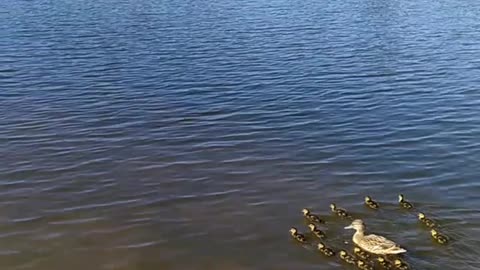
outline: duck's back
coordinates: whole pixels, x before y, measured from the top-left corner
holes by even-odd
[[[371,234],[372,235],[367,235],[360,238],[355,239],[354,237],[353,241],[359,246],[363,249],[376,254],[397,254],[402,253],[407,251],[401,248],[394,242],[382,236]]]

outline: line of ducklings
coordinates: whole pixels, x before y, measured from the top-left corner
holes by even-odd
[[[442,244],[446,244],[449,242],[449,238],[445,235],[441,233],[436,229],[438,226],[435,221],[429,218],[427,218],[425,214],[421,212],[420,211],[417,215],[419,221],[421,221],[424,225],[430,229],[430,233],[433,239],[437,241],[438,243]],[[399,205],[408,210],[414,209],[414,208],[413,204],[405,200],[405,198],[403,194],[399,194]]]
[[[430,232],[432,237],[440,244],[444,244],[448,243],[449,239],[447,236],[441,233],[436,229],[437,225],[432,219],[426,217],[425,213],[419,212],[417,215],[419,220],[427,227],[430,228]],[[404,194],[399,194],[398,199],[399,205],[403,208],[409,210],[414,209],[414,205],[406,200]],[[373,209],[380,209],[380,204],[372,199],[370,196],[365,196],[365,205]]]
[[[378,256],[377,259],[372,261],[371,255],[369,253],[358,247],[354,247],[353,252],[354,255],[350,254],[347,250],[342,249],[337,253],[340,260],[349,265],[354,265],[361,270],[373,270],[376,261],[384,270],[393,269],[408,270],[409,266],[403,261],[396,258],[392,265],[385,257]],[[325,232],[319,229],[317,225],[326,223],[326,222],[317,215],[312,213],[308,208],[303,208],[302,213],[305,219],[311,223],[307,224],[311,234],[312,234],[317,238],[323,240],[326,236]],[[386,244],[391,244],[391,249],[373,253],[380,254],[394,254],[404,252],[406,252],[393,242],[383,237],[374,235],[369,235],[364,238],[373,238],[375,245],[382,241]],[[324,242],[320,241],[316,246],[317,250],[324,255],[328,257],[332,257],[336,255],[335,251],[332,247],[328,247]],[[308,244],[309,242],[306,236],[298,231],[294,226],[290,230],[291,236],[297,241],[303,244]],[[345,209],[339,208],[334,204],[330,204],[331,211],[336,215],[343,218],[351,218],[351,216]],[[357,234],[359,231],[363,234],[364,226],[362,220],[354,220],[351,225],[345,228],[353,228],[357,229]],[[368,196],[365,203],[372,205],[376,205],[375,209],[379,208],[379,204],[375,202]],[[362,245],[362,243],[356,243],[354,234],[354,243]]]

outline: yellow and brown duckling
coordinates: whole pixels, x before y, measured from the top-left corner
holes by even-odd
[[[406,263],[399,259],[396,259],[394,262],[394,266],[395,264],[396,269],[403,270],[408,270],[410,269],[407,263]]]
[[[322,243],[320,242],[319,244],[318,242],[317,249],[326,256],[330,257],[335,255],[335,253],[332,249],[327,247]]]
[[[325,236],[326,236],[324,232],[317,228],[315,224],[312,223],[308,225],[308,226],[310,230],[316,237],[321,238],[325,238]]]
[[[378,209],[379,207],[379,203],[373,200],[370,196],[366,196],[365,199],[365,204],[369,207],[373,209]]]
[[[370,265],[366,263],[366,262],[362,260],[358,260],[357,263],[357,267],[362,270],[373,270],[374,268]]]
[[[337,204],[331,203],[333,204],[330,204],[331,211],[337,215],[337,216],[344,217],[348,217],[350,216],[345,209],[339,208],[335,205]]]
[[[370,259],[370,255],[366,252],[361,249],[362,248],[356,247],[354,249],[354,254],[359,258],[363,260],[368,260]]]
[[[355,265],[356,263],[356,259],[345,250],[341,250],[339,253],[339,255],[340,259],[349,264]]]
[[[438,232],[434,229],[432,229],[431,232],[432,237],[439,243],[441,244],[445,244],[448,243],[449,240],[448,237]]]
[[[391,270],[393,268],[391,263],[384,258],[382,257],[378,257],[377,260],[382,267],[383,269],[387,270]]]
[[[403,194],[399,194],[399,202],[400,206],[406,209],[411,209],[413,208],[413,204],[409,203],[411,202],[406,201],[404,196]]]
[[[307,241],[306,237],[302,234],[298,232],[298,230],[294,227],[293,226],[290,230],[290,233],[293,238],[297,241],[301,243],[307,243]]]
[[[424,224],[428,227],[431,228],[436,227],[436,225],[434,221],[426,217],[425,214],[421,213],[418,213],[418,219]]]
[[[311,213],[309,209],[307,208],[303,208],[302,211],[304,217],[311,222],[319,223],[323,223],[325,222],[316,215]]]

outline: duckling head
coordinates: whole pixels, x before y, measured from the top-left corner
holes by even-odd
[[[349,226],[345,227],[345,229],[351,229],[360,230],[364,230],[365,226],[362,220],[358,219],[354,220]]]
[[[334,211],[335,211],[337,207],[336,206],[334,203],[331,203],[330,206],[331,210]]]
[[[316,229],[316,226],[315,225],[311,223],[312,224],[308,224],[309,229],[312,231]]]
[[[362,250],[358,247],[355,247],[354,250],[354,252],[359,252]]]
[[[309,214],[310,212],[311,211],[307,208],[303,208],[305,209],[302,209],[302,213],[305,215]]]
[[[365,198],[365,202],[371,202],[372,200],[370,196],[366,196]]]
[[[359,265],[360,267],[365,265],[365,262],[361,260],[358,260],[357,263],[358,267]]]
[[[425,217],[426,216],[422,213],[418,213],[419,220],[420,219],[424,219]]]
[[[397,267],[401,265],[402,265],[402,261],[398,259],[395,259],[394,263],[396,267],[397,265]]]
[[[297,233],[297,229],[294,227],[293,227],[289,230],[292,235]]]
[[[398,199],[399,197],[399,202],[403,202],[404,200],[404,195],[403,194],[399,194]]]
[[[339,256],[346,256],[347,254],[348,253],[344,250],[341,250],[339,254],[341,255]]]
[[[317,247],[318,249],[322,249],[326,246],[322,243],[318,243]]]
[[[434,229],[431,230],[431,235],[433,236],[437,236],[438,234],[438,232]]]
[[[386,260],[382,257],[378,257],[377,260],[379,262],[383,262]]]

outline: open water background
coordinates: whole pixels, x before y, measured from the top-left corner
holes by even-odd
[[[405,257],[414,269],[471,270],[480,269],[480,184],[479,180],[480,140],[480,1],[465,0],[334,0],[330,1],[294,0],[175,0],[0,0],[0,268],[7,269],[63,270],[68,269],[169,269],[230,270],[261,269],[334,269],[345,267],[291,241],[287,230],[293,225],[305,231],[299,210],[307,205],[327,219],[328,244],[341,248],[354,232],[341,229],[348,223],[328,214],[328,204],[333,201],[365,220],[370,230],[390,237],[410,250]],[[399,210],[396,202],[398,193],[404,193],[416,206],[441,224],[442,231],[453,238],[447,247],[437,246],[411,213]],[[368,211],[361,203],[367,194],[383,203],[381,212]]]

